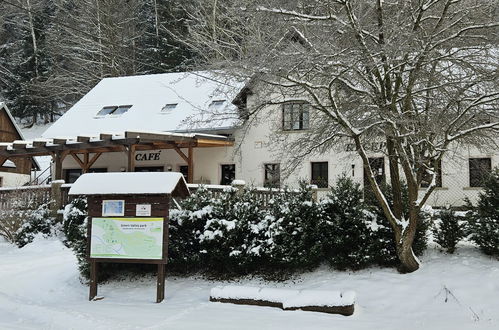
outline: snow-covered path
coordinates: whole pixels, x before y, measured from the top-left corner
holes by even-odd
[[[431,249],[423,259],[424,267],[414,274],[401,275],[390,269],[370,269],[354,273],[329,271],[325,268],[301,276],[297,279],[283,283],[267,283],[267,286],[335,290],[354,290],[358,294],[355,314],[351,317],[299,311],[284,311],[268,307],[242,306],[208,302],[209,291],[212,286],[227,284],[192,278],[167,278],[166,299],[162,304],[155,304],[155,278],[147,278],[133,281],[115,282],[99,286],[99,294],[106,298],[95,302],[87,302],[88,288],[79,283],[74,255],[57,241],[40,240],[20,250],[6,243],[0,243],[0,329],[259,329],[492,329],[499,329],[499,262],[483,256],[473,248],[461,248],[456,256],[448,256]],[[241,280],[244,285],[266,285],[257,279]]]

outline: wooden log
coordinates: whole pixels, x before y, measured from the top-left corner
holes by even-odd
[[[354,311],[354,305],[338,306],[312,306],[290,307],[284,308],[282,302],[275,302],[263,300],[247,299],[236,299],[218,298],[210,297],[210,302],[215,302],[228,303],[240,305],[247,305],[256,306],[273,307],[280,308],[286,311],[291,311],[298,310],[318,312],[333,314],[338,314],[342,315],[347,316],[353,315]]]

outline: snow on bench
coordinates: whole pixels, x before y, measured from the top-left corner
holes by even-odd
[[[321,312],[346,315],[352,315],[354,311],[355,293],[351,291],[342,292],[336,291],[301,290],[266,288],[243,286],[230,286],[218,287],[212,288],[210,295],[210,301],[215,302],[276,307],[286,310],[300,310]]]

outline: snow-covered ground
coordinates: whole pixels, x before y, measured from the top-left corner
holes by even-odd
[[[424,267],[413,274],[401,275],[390,269],[370,269],[352,273],[331,271],[325,268],[306,274],[285,283],[266,283],[257,279],[242,280],[237,284],[300,289],[355,291],[358,296],[354,315],[349,317],[302,311],[283,311],[278,308],[234,305],[208,302],[211,287],[228,284],[196,278],[167,278],[166,289],[166,300],[160,304],[155,304],[155,278],[147,278],[131,281],[113,282],[99,286],[99,295],[105,296],[103,300],[92,302],[87,301],[88,287],[79,283],[75,259],[71,252],[57,240],[38,240],[22,249],[0,241],[0,329],[260,329],[489,329],[499,329],[499,262],[484,256],[473,247],[461,247],[455,255],[451,256],[430,249],[422,259]]]

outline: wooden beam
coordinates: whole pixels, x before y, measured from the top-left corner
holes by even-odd
[[[55,168],[54,171],[54,180],[62,180],[63,178],[62,164],[65,157],[66,157],[68,153],[67,151],[64,151],[60,152],[54,152],[52,156],[53,158]]]
[[[129,145],[127,149],[127,172],[133,172],[134,170],[134,165],[135,157],[134,159],[135,149],[135,145]]]
[[[99,136],[100,140],[106,141],[108,140],[112,140],[113,135],[111,134],[101,133]]]
[[[84,162],[84,167],[82,173],[87,173],[89,166],[88,167],[89,159],[89,153],[87,152],[85,153],[84,154],[84,159],[83,164]]]
[[[87,170],[91,168],[91,167],[102,154],[103,153],[95,153],[93,157],[87,162]]]
[[[193,148],[194,147],[190,146],[188,148],[188,183],[193,183],[194,175],[194,171],[193,152]]]
[[[33,147],[37,148],[40,147],[45,147],[47,143],[47,141],[36,141],[36,140],[32,142]]]
[[[220,140],[202,139],[198,139],[197,142],[198,146],[233,146],[234,144],[234,142],[229,140]]]
[[[54,138],[53,141],[54,144],[63,145],[65,145],[68,140],[63,138]]]
[[[13,148],[16,149],[26,149],[27,145],[27,143],[25,142],[16,142],[12,143]]]
[[[183,153],[181,149],[176,145],[175,144],[171,144],[172,148],[177,152],[186,163],[189,163],[189,157]]]
[[[90,137],[88,136],[77,136],[77,142],[85,143],[89,143],[90,141]]]
[[[81,160],[77,154],[71,153],[70,155],[74,158],[79,165],[82,170],[86,169],[85,168],[85,163]]]

